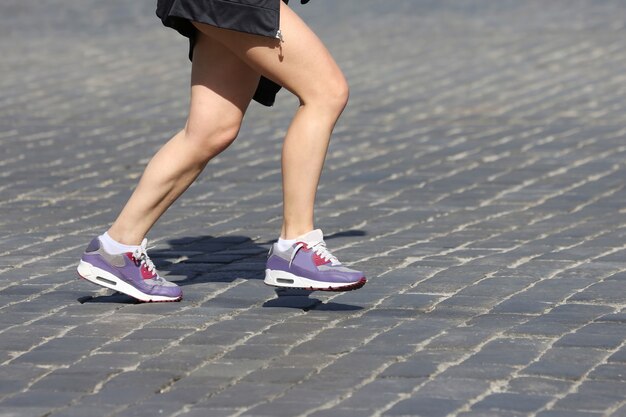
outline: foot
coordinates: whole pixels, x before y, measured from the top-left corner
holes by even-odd
[[[78,274],[83,278],[95,284],[121,292],[144,302],[180,301],[182,297],[182,290],[175,284],[167,281],[159,275],[146,251],[147,242],[145,238],[140,247],[134,251],[117,255],[106,252],[97,236],[90,243],[82,257],[77,269]]]
[[[322,231],[318,229],[301,236],[287,251],[280,251],[275,243],[270,250],[266,266],[265,284],[278,287],[299,288],[310,290],[335,291],[347,291],[360,288],[367,282],[362,272],[357,271],[344,267],[338,260],[326,247]]]

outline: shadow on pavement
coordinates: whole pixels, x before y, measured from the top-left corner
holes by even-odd
[[[276,288],[275,291],[277,298],[266,301],[263,305],[263,307],[276,308],[292,308],[307,311],[314,309],[320,311],[352,311],[361,310],[362,307],[353,305],[331,302],[324,303],[324,302],[316,298],[311,298],[310,295],[314,294],[314,291],[299,289]]]
[[[109,295],[101,296],[84,296],[77,299],[78,302],[82,304],[89,303],[106,303],[129,304],[142,304],[143,302],[127,295],[119,292],[114,293]]]

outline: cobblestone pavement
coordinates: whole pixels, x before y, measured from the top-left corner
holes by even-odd
[[[274,109],[252,106],[239,140],[215,161],[151,233],[154,259],[161,271],[184,287],[186,298],[180,303],[140,304],[78,280],[73,269],[88,241],[107,227],[129,195],[150,155],[185,122],[189,67],[186,40],[154,19],[154,1],[97,0],[2,0],[0,12],[0,416],[342,417],[346,416],[551,417],[626,416],[626,166],[626,6],[622,1],[512,0],[328,0],[293,6],[317,29],[345,71],[352,88],[352,100],[334,136],[318,198],[318,220],[337,256],[368,272],[369,283],[359,291],[340,294],[278,293],[262,284],[265,254],[280,225],[279,152],[283,135],[297,102],[285,92]]]

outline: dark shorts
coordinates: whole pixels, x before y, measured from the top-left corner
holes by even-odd
[[[157,8],[156,13],[165,26],[175,29],[190,40],[189,59],[193,60],[193,52],[197,35],[197,29],[190,22],[197,22],[207,24],[221,28],[274,38],[277,37],[280,20],[280,0],[157,0]],[[254,100],[269,107],[274,104],[276,95],[281,87],[262,76],[254,96]]]

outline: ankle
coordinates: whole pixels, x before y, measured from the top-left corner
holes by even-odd
[[[120,244],[130,246],[140,246],[143,239],[143,236],[140,236],[134,233],[126,232],[126,233],[118,231],[112,227],[106,233],[111,239]]]
[[[302,236],[314,230],[314,227],[308,226],[309,227],[289,228],[283,228],[280,235],[280,239],[287,240],[294,240],[301,236]]]
[[[103,246],[105,251],[111,254],[121,254],[130,252],[134,252],[140,245],[130,245],[122,243],[111,237],[109,233],[106,232],[98,237]]]

